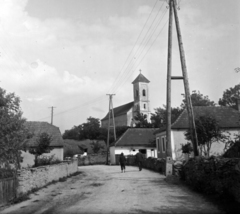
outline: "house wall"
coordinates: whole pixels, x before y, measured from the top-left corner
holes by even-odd
[[[157,157],[157,155],[156,148],[137,147],[115,147],[114,152],[113,154],[113,148],[112,151],[111,157],[112,156],[114,155],[114,159],[115,159],[115,154],[116,155],[120,155],[122,152],[125,156],[128,155],[135,155],[137,154],[139,149],[146,149],[146,158],[151,157]],[[113,161],[115,162],[110,162],[113,164],[117,163],[116,162],[116,160]],[[112,146],[110,149],[110,153],[111,151]],[[136,151],[133,151],[134,150]]]
[[[171,144],[172,150],[172,158],[175,160],[180,160],[184,159],[184,155],[182,153],[181,146],[182,144],[186,144],[188,142],[185,138],[184,132],[185,134],[186,130],[172,130],[171,134],[171,138],[172,146]],[[221,155],[224,151],[225,144],[221,142],[214,142],[212,145],[210,152],[210,155]],[[156,143],[158,158],[165,158],[165,152],[162,151],[162,143],[160,140],[160,147],[159,147],[157,139],[161,139],[162,137],[166,137],[166,132],[161,132],[163,133],[158,133],[156,136]],[[229,132],[231,140],[232,138],[233,140],[236,134],[240,134],[240,130],[234,129],[230,129],[232,130],[227,130],[225,131]]]
[[[166,156],[166,132],[164,132],[156,134],[156,143],[157,157],[160,158],[165,158]],[[169,149],[167,150],[172,151],[171,148],[175,148],[173,140],[173,135],[171,132],[171,146],[169,143],[168,148]],[[173,152],[170,154],[173,159],[175,158],[175,154]],[[164,139],[165,148],[165,152],[164,150],[163,139]]]
[[[34,161],[35,157],[34,155],[29,153],[28,151],[26,152],[22,151],[23,162],[21,162],[21,167],[25,167],[32,166],[34,165]],[[49,152],[51,153],[45,153],[42,155],[47,156],[55,155],[54,157],[62,161],[63,159],[63,155],[64,151],[63,147],[58,147],[60,148],[54,148],[54,149]]]

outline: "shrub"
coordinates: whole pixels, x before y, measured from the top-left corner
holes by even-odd
[[[58,159],[53,156],[55,155],[47,156],[41,155],[43,156],[39,156],[37,162],[38,163],[35,167],[47,165],[51,165],[60,163],[61,161]]]

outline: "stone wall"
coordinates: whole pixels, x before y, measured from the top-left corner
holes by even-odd
[[[194,159],[190,159],[187,163],[183,165],[182,171],[180,174],[183,180],[190,186],[195,190],[209,194],[217,194],[221,196],[228,197],[233,197],[236,201],[240,202],[240,158],[218,158],[214,157],[206,158],[201,157]]]
[[[89,155],[81,157],[78,158],[78,166],[91,165],[102,164],[106,164],[106,154],[89,154]],[[110,159],[110,154],[109,156],[109,161]]]
[[[57,181],[61,178],[67,177],[68,176],[78,171],[78,162],[75,158],[71,161],[64,161],[63,163],[52,165],[44,166],[33,168],[29,168],[23,169],[18,172],[18,184],[17,195],[18,197],[27,193],[33,190],[34,189],[40,188],[44,186],[53,181]]]

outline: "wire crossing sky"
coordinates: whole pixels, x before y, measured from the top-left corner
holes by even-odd
[[[63,131],[83,123],[90,116],[102,119],[108,111],[108,93],[114,93],[113,105],[114,107],[133,101],[133,91],[131,82],[135,79],[141,69],[143,75],[150,79],[150,105],[152,111],[166,103],[167,47],[168,11],[166,1],[148,0],[41,0],[1,0],[0,5],[0,86],[9,92],[13,92],[21,98],[21,105],[25,118],[29,121],[51,121],[51,114],[49,106],[55,106],[53,123]],[[240,72],[235,72],[240,66],[239,60],[240,56],[240,18],[239,14],[240,4],[238,0],[227,1],[223,0],[180,0],[179,17],[187,63],[189,81],[191,90],[198,90],[216,102],[221,98],[223,91],[238,84],[240,79]],[[176,33],[174,24],[173,33],[173,76],[181,76],[181,70]],[[184,89],[181,80],[172,84],[172,99],[173,106],[180,106]]]

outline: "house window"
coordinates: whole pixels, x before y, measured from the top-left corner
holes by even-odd
[[[143,105],[144,109],[146,109],[146,104]]]
[[[142,94],[144,96],[146,96],[146,91],[147,90],[143,89]]]
[[[157,148],[158,152],[160,152],[160,139],[158,137],[156,140]]]
[[[166,151],[166,138],[164,137],[161,138],[162,146],[162,152],[165,153]]]

